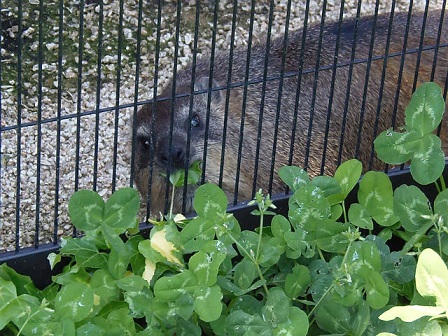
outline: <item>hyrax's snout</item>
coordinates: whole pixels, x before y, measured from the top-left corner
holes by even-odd
[[[186,167],[187,163],[186,145],[181,140],[173,139],[171,145],[171,147],[168,139],[160,141],[156,155],[157,155],[157,159],[160,165],[169,170],[175,170],[180,169]]]
[[[187,153],[187,145],[185,140],[175,137],[173,137],[170,144],[169,139],[164,139],[160,140],[157,146],[156,151],[156,155],[157,163],[165,169],[172,171],[179,169],[185,169],[188,165],[192,163],[187,159],[191,158],[194,153],[194,149],[192,147]]]

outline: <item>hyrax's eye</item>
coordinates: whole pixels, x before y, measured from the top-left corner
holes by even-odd
[[[139,136],[137,139],[139,143],[144,150],[148,150],[149,148],[149,144],[150,146],[149,140],[148,138],[143,136]]]
[[[200,119],[198,115],[194,115],[191,119],[191,126],[194,127],[199,127],[200,125]]]

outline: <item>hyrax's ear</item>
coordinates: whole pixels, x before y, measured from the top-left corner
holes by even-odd
[[[210,78],[207,76],[202,76],[200,77],[195,79],[194,87],[194,91],[196,92],[198,91],[211,90],[211,97],[213,102],[217,103],[221,101],[223,97],[223,91],[220,89],[218,89],[220,86],[218,82],[214,79],[213,78],[210,84]]]
[[[138,111],[137,114],[137,123],[142,123],[147,122],[150,120],[152,113],[152,103],[151,103],[143,105]]]

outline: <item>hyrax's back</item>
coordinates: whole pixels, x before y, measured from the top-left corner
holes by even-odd
[[[427,14],[426,25],[423,13],[394,13],[392,22],[389,15],[384,15],[322,25],[314,25],[289,34],[288,38],[274,40],[268,45],[251,46],[249,55],[247,50],[235,50],[233,55],[226,51],[217,52],[213,61],[204,56],[196,64],[194,85],[192,89],[192,67],[187,68],[176,75],[176,93],[181,95],[172,102],[172,84],[165,89],[157,104],[144,106],[139,112],[137,118],[137,142],[135,160],[135,181],[145,200],[148,189],[149,142],[154,142],[154,170],[150,193],[152,213],[163,212],[167,189],[162,174],[173,168],[182,168],[196,160],[203,160],[205,180],[220,184],[231,201],[250,199],[259,187],[272,194],[283,192],[284,186],[276,172],[284,164],[305,167],[310,174],[332,173],[341,161],[356,157],[362,159],[365,169],[384,167],[372,155],[374,137],[387,128],[403,126],[404,109],[410,100],[414,88],[424,82],[432,80],[438,83],[446,90],[448,62],[448,14],[444,18],[441,26],[441,11],[434,11]],[[191,211],[194,185],[185,190],[176,190],[174,209],[180,212],[183,202],[185,212]],[[445,154],[448,148],[443,125],[442,134]],[[209,83],[213,83],[213,92],[206,93]],[[170,137],[174,145],[170,150],[167,144]],[[197,91],[193,98],[188,95],[193,91]],[[149,131],[153,122],[154,132]]]
[[[290,33],[286,42],[282,39],[272,41],[266,61],[266,46],[256,46],[251,49],[250,66],[246,67],[247,51],[240,51],[235,53],[231,62],[231,82],[233,87],[230,91],[224,167],[223,186],[229,195],[233,193],[237,171],[239,175],[239,199],[248,199],[258,187],[272,187],[272,193],[280,192],[283,187],[277,176],[278,167],[289,164],[306,167],[310,173],[317,174],[334,171],[340,161],[356,157],[362,160],[365,168],[382,168],[375,158],[372,162],[373,139],[380,132],[392,126],[394,118],[396,127],[403,126],[404,109],[411,97],[415,85],[432,80],[445,87],[448,65],[448,16],[445,15],[443,26],[439,32],[440,11],[428,12],[425,27],[423,13],[413,13],[408,26],[408,13],[395,13],[390,29],[390,15],[361,18],[356,26],[355,20],[327,24],[322,31],[320,25],[310,26],[305,30]],[[226,86],[228,82],[229,56],[227,52],[218,54],[214,61],[213,78],[216,86]],[[206,170],[207,179],[217,183],[220,161],[218,146],[209,148]],[[197,63],[196,78],[209,75],[210,64],[208,60]],[[226,106],[210,111],[215,121],[221,118]],[[245,117],[241,154],[239,151],[241,116]],[[269,185],[272,171],[275,180]],[[435,48],[439,37],[441,47]],[[252,184],[256,175],[258,185]],[[249,84],[244,86],[248,73]],[[263,73],[267,63],[267,74]],[[181,77],[189,73],[188,69]]]

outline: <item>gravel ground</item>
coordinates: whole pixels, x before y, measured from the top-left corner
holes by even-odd
[[[130,185],[130,138],[134,103],[152,99],[154,83],[155,48],[157,37],[158,7],[151,1],[144,2],[142,9],[140,55],[137,68],[138,52],[139,5],[137,0],[123,1],[123,26],[119,27],[120,1],[104,0],[102,8],[95,0],[87,0],[83,10],[78,0],[65,0],[62,5],[63,23],[59,20],[60,6],[58,2],[47,1],[40,9],[39,0],[23,1],[22,8],[18,8],[16,1],[4,0],[2,4],[1,91],[1,126],[0,143],[1,155],[0,188],[0,252],[29,246],[54,242],[61,236],[73,233],[67,213],[68,200],[75,190],[84,188],[96,190],[106,198],[114,189]],[[195,36],[196,5],[194,0],[182,0],[179,7],[175,1],[168,0],[161,6],[160,54],[158,84],[159,88],[165,85],[173,69],[176,18],[179,10],[180,16],[178,66],[183,66],[191,59]],[[228,49],[231,39],[234,6],[231,0],[216,0],[218,10],[217,49]],[[197,42],[199,53],[210,48],[215,1],[201,1],[199,28],[200,33]],[[237,2],[236,16],[235,45],[246,45],[251,7],[250,1]],[[262,40],[268,27],[270,4],[268,0],[261,0],[256,3],[254,25],[255,41]],[[274,0],[272,32],[273,36],[283,34],[288,0]],[[305,0],[292,2],[289,29],[297,29],[303,25]],[[310,2],[309,22],[320,21],[324,1],[319,0]],[[326,17],[337,19],[341,1],[327,0]],[[344,6],[344,17],[356,16],[358,1],[347,0]],[[364,0],[361,7],[362,14],[374,13],[375,0]],[[396,11],[407,11],[410,1],[400,0],[395,3]],[[380,12],[390,12],[392,0],[382,0],[379,7]],[[426,1],[416,0],[413,8],[424,9]],[[441,8],[443,0],[431,1],[430,8]],[[82,44],[79,43],[81,10],[83,14]],[[18,12],[22,13],[22,28],[19,23]],[[103,47],[99,55],[98,49],[99,40]],[[21,43],[18,38],[20,29],[22,33]],[[17,48],[22,43],[21,55]],[[120,55],[117,46],[122,46]]]

